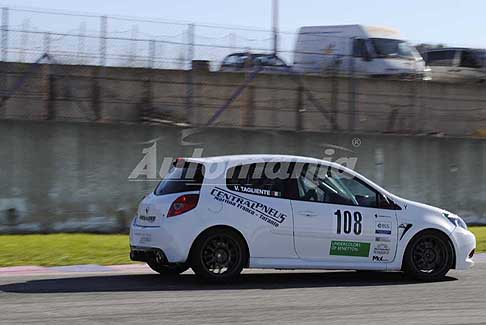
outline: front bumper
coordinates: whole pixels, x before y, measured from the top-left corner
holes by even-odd
[[[476,239],[473,233],[467,230],[457,226],[451,234],[451,237],[454,242],[456,253],[456,262],[455,269],[461,270],[468,269],[474,265],[473,257],[474,251],[476,248]]]

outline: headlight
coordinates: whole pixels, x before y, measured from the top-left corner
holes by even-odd
[[[457,216],[452,216],[444,213],[443,215],[453,224],[456,226],[460,227],[467,230],[467,225],[462,218],[461,218]]]

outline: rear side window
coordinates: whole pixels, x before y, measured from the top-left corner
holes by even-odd
[[[477,57],[473,51],[462,51],[461,54],[460,67],[475,68],[481,68],[481,63],[479,57]]]
[[[446,50],[442,51],[435,51],[427,52],[425,58],[426,64],[432,66],[453,66],[456,53],[456,51],[452,50]]]
[[[289,198],[291,189],[290,187],[291,163],[287,162],[268,162],[266,163],[256,163],[236,166],[228,169],[226,177],[226,183],[228,188],[234,191],[257,195],[280,198]]]
[[[204,166],[201,164],[186,162],[181,163],[177,163],[172,166],[168,173],[158,185],[154,193],[156,195],[160,195],[193,191],[200,191],[204,177]]]

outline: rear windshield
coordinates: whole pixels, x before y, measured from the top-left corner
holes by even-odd
[[[175,193],[194,191],[200,191],[204,176],[204,166],[201,164],[185,162],[183,163],[178,163],[173,165],[167,174],[159,184],[154,193],[156,195],[161,195]]]

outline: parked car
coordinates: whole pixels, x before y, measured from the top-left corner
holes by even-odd
[[[372,76],[391,76],[408,77],[423,76],[426,68],[422,58],[416,49],[400,37],[398,31],[388,28],[357,25],[337,25],[335,26],[309,26],[300,28],[294,52],[294,70],[303,73],[320,73],[330,70],[345,74],[358,74]]]
[[[476,247],[475,237],[460,217],[445,210],[401,198],[387,191],[354,171],[335,163],[319,159],[280,155],[237,155],[206,158],[177,159],[169,172],[152,193],[142,200],[130,229],[131,260],[147,262],[153,270],[163,274],[178,274],[191,267],[198,277],[211,281],[224,281],[234,279],[245,268],[296,269],[335,269],[404,271],[420,280],[436,280],[441,278],[451,269],[466,269],[473,265],[472,257]]]
[[[281,58],[273,54],[252,53],[248,52],[244,52],[240,53],[234,53],[229,55],[225,57],[221,64],[220,71],[231,72],[238,72],[253,71],[259,67],[263,68],[263,72],[288,72],[290,68]]]
[[[433,49],[425,51],[424,56],[425,62],[431,69],[430,75],[433,80],[455,82],[465,82],[469,81],[474,82],[484,82],[486,79],[486,50],[466,48],[442,48],[438,49]]]

